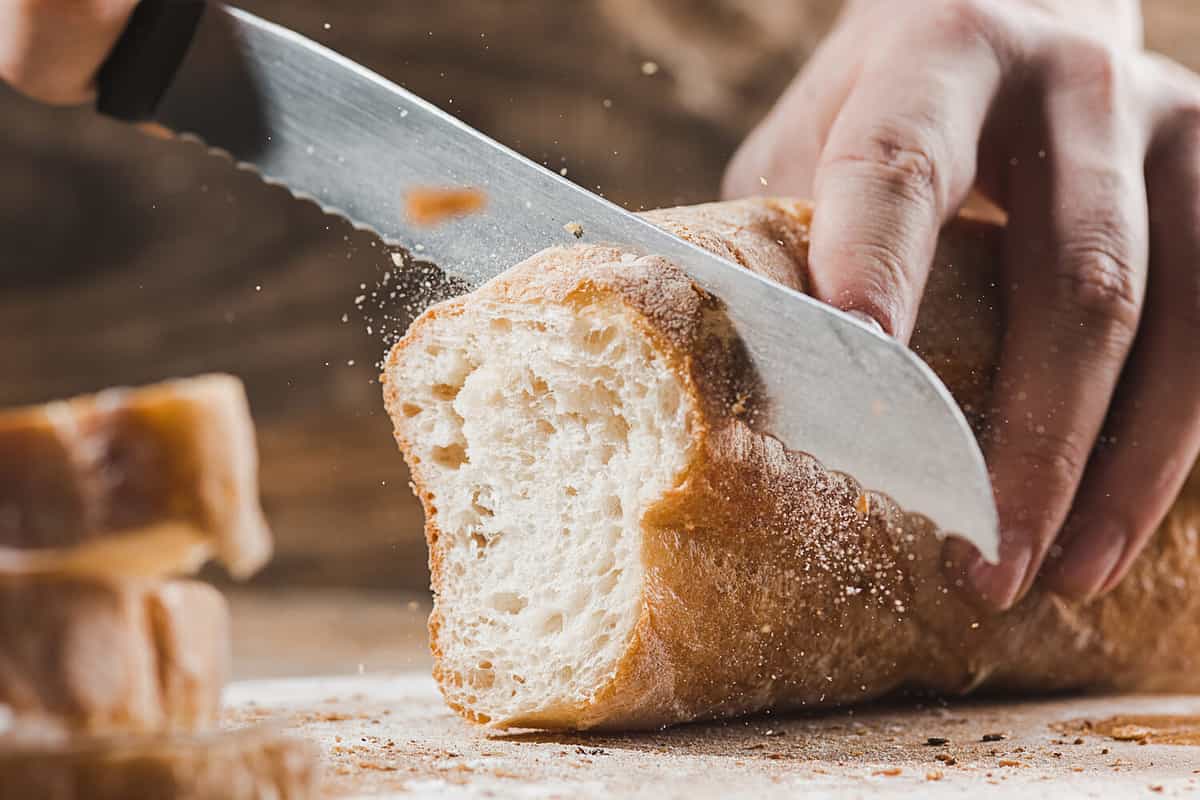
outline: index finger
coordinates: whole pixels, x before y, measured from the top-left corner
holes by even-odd
[[[878,321],[885,331],[903,341],[908,341],[942,224],[957,211],[974,182],[978,145],[986,118],[1001,81],[1001,67],[994,51],[976,38],[936,50],[918,62],[906,58],[900,70],[892,57],[867,64],[836,120],[817,166],[810,260],[814,295],[844,310],[864,313]]]

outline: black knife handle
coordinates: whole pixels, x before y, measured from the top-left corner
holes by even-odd
[[[184,58],[205,9],[205,0],[142,0],[135,9],[125,30],[97,74],[98,95],[96,108],[102,113],[129,122],[143,121],[151,118]]]

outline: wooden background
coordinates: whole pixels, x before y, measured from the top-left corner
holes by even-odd
[[[427,580],[420,514],[381,408],[376,366],[403,311],[370,299],[359,309],[353,299],[375,286],[392,262],[372,238],[186,144],[154,140],[83,111],[41,108],[0,89],[0,405],[36,402],[116,384],[133,384],[213,370],[230,371],[246,380],[259,429],[264,503],[278,539],[278,557],[257,581],[421,588]],[[723,162],[797,69],[837,12],[834,0],[480,0],[434,4],[421,0],[242,0],[242,6],[317,39],[414,90],[511,146],[634,209],[714,199]],[[1146,25],[1151,44],[1200,70],[1200,8],[1194,0],[1148,0]],[[661,68],[647,77],[640,66],[651,59]]]

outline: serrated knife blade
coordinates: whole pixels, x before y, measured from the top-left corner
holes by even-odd
[[[185,36],[183,56],[147,115],[176,133],[193,135],[301,196],[477,285],[547,246],[574,242],[565,224],[580,222],[587,241],[613,243],[632,251],[668,257],[721,301],[754,362],[770,403],[765,429],[789,447],[813,454],[828,467],[854,475],[863,485],[887,494],[904,508],[925,514],[943,530],[967,538],[991,561],[998,555],[998,519],[984,458],[958,406],[932,371],[908,349],[844,314],[695,247],[498,144],[437,107],[346,58],[290,30],[232,7],[191,3],[200,20]],[[406,187],[474,186],[487,193],[486,209],[434,227],[415,226],[402,208]]]

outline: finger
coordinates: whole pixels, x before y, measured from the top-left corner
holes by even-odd
[[[1006,330],[997,376],[991,439],[986,448],[1001,522],[1001,562],[993,566],[978,558],[967,568],[974,588],[992,605],[1007,609],[1026,591],[1068,513],[1136,332],[1144,289],[1147,257],[1146,205],[1142,161],[1145,150],[1143,132],[1124,113],[1122,80],[1111,54],[1091,44],[1055,51],[1043,95],[1045,132],[1035,131],[1019,146],[1006,200],[1010,216],[1006,245]]]
[[[840,308],[866,313],[903,342],[909,338],[942,223],[959,208],[974,180],[977,148],[982,128],[1002,77],[999,57],[981,36],[967,35],[962,19],[953,24],[932,24],[924,35],[931,37],[920,60],[885,52],[866,64],[830,132],[814,178],[815,203],[810,261],[814,295]],[[920,45],[920,40],[906,39],[907,47]]]
[[[850,49],[842,36],[834,33],[813,53],[801,73],[789,86],[768,114],[743,142],[728,165],[722,181],[722,197],[728,199],[758,195],[779,195],[812,198],[812,181],[817,159],[838,111],[844,102],[857,73],[860,56]]]
[[[123,30],[138,0],[15,0],[10,7],[6,4],[5,24],[0,26],[0,79],[25,94],[47,103],[70,104],[86,102],[93,95],[95,74]]]
[[[1156,147],[1147,164],[1150,216],[1151,266],[1143,321],[1107,426],[1107,445],[1098,450],[1090,463],[1067,527],[1061,554],[1046,570],[1046,587],[1071,597],[1088,598],[1113,589],[1162,521],[1200,454],[1200,373],[1194,366],[1200,363],[1200,118],[1185,119],[1161,147]]]

